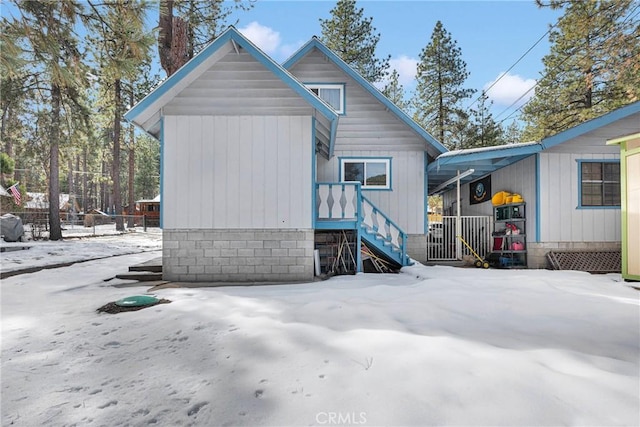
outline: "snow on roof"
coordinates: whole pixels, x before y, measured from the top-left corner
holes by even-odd
[[[24,205],[25,208],[30,209],[48,209],[49,205],[48,194],[44,193],[31,192],[27,192],[27,200]],[[70,195],[63,193],[59,193],[59,206],[61,207],[69,203]]]

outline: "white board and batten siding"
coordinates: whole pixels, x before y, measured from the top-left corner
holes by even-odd
[[[425,209],[422,194],[424,194],[424,174],[422,153],[416,153],[408,151],[395,152],[391,151],[357,150],[359,151],[336,151],[335,156],[329,161],[318,156],[318,182],[338,182],[340,164],[338,159],[342,156],[349,157],[391,157],[391,182],[393,191],[379,190],[363,190],[363,194],[408,234],[424,234]]]
[[[164,120],[163,224],[166,229],[297,229],[312,229],[311,195],[312,171],[311,117],[302,116],[209,116],[205,115],[175,116],[167,115]]]
[[[359,157],[391,157],[392,191],[364,191],[363,194],[405,231],[410,234],[424,234],[425,215],[424,162],[425,141],[369,93],[317,50],[313,50],[288,70],[302,83],[340,83],[345,85],[345,114],[340,116],[333,158],[329,161],[318,157],[317,176],[318,182],[338,182],[340,175],[338,158],[342,156]]]
[[[545,242],[619,242],[621,238],[621,213],[619,208],[579,208],[579,198],[580,186],[578,169],[580,160],[606,161],[619,159],[619,147],[605,145],[606,140],[611,138],[618,131],[610,127],[605,127],[539,153],[540,183],[540,241]]]

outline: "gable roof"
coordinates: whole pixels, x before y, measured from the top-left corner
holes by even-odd
[[[317,127],[322,125],[322,132],[316,132],[316,138],[321,139],[320,143],[328,145],[327,151],[331,151],[335,141],[335,133],[339,116],[331,107],[309,90],[285,69],[273,60],[242,35],[235,27],[231,26],[217,38],[182,67],[159,85],[125,114],[125,119],[134,123],[156,138],[160,139],[162,109],[191,83],[203,74],[228,53],[243,49],[302,98],[318,113],[317,118],[323,117],[325,123],[319,123],[316,119]]]
[[[440,154],[448,151],[445,147],[383,94],[379,90],[339,57],[315,36],[283,63],[283,68],[290,69],[310,52],[315,48],[323,54],[346,74],[358,83],[361,87],[375,98],[381,103],[392,113],[408,126],[432,148],[429,152],[434,157]]]
[[[537,142],[522,143],[472,149],[466,149],[453,151],[442,154],[427,167],[429,190],[429,194],[440,192],[445,188],[439,188],[447,181],[456,176],[457,171],[463,172],[470,169],[475,170],[461,180],[461,184],[473,181],[497,170],[517,162],[537,153],[546,150],[595,130],[611,124],[634,114],[640,113],[640,100],[615,110]]]

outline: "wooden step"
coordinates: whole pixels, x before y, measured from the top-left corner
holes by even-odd
[[[157,258],[153,259],[140,264],[134,265],[129,267],[129,272],[145,272],[162,273],[162,256]]]
[[[125,280],[146,281],[144,282],[151,281],[162,281],[162,272],[149,272],[141,271],[139,272],[127,273],[123,274],[119,274],[114,277]]]

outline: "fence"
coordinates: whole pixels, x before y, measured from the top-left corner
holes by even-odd
[[[91,214],[83,215],[61,214],[61,219],[62,237],[66,238],[115,234],[134,229],[148,232],[148,228],[158,226],[153,221],[149,221],[145,216],[135,215],[107,215]],[[40,212],[21,212],[12,214],[21,218],[25,233],[25,239],[30,240],[44,240],[49,238],[49,217],[48,213]],[[124,230],[117,230],[117,218],[122,218]]]
[[[457,229],[457,216],[442,216],[442,222],[432,222],[429,224],[428,245],[427,252],[428,260],[437,260],[448,261],[461,259],[466,255],[472,255],[470,250],[459,241],[456,236],[460,235],[481,257],[485,257],[490,251],[491,245],[491,236],[493,224],[491,216],[460,216],[460,233]]]

